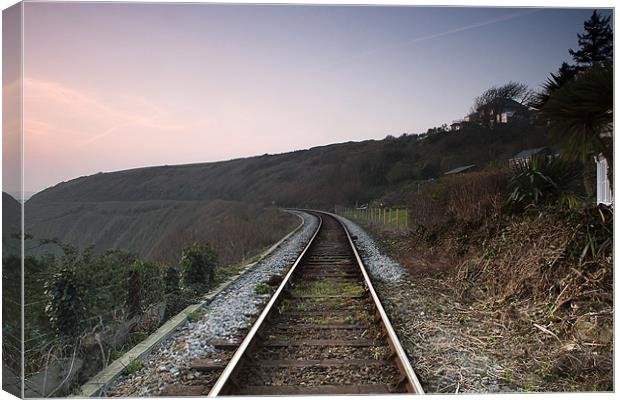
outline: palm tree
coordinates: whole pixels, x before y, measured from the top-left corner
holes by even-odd
[[[603,63],[578,74],[572,79],[552,92],[541,110],[542,117],[548,121],[551,134],[555,136],[563,148],[563,156],[572,159],[587,161],[596,155],[601,154],[607,159],[609,167],[608,172],[609,181],[613,183],[613,68],[611,64]]]
[[[561,87],[575,77],[578,71],[576,67],[572,66],[565,62],[564,61],[556,73],[550,73],[550,76],[542,86],[542,91],[533,95],[532,101],[528,104],[539,111],[545,104],[551,95]]]

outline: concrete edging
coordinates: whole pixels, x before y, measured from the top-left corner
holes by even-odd
[[[173,333],[187,321],[188,315],[207,305],[219,294],[237,279],[278,248],[284,242],[301,229],[305,223],[304,219],[299,214],[295,214],[301,219],[301,223],[294,229],[272,246],[261,254],[257,260],[246,265],[243,270],[218,286],[203,297],[203,301],[197,304],[190,305],[178,314],[167,321],[146,339],[139,343],[118,359],[113,362],[90,379],[80,387],[79,393],[70,397],[98,397],[103,392],[109,388],[112,382],[118,378],[123,372],[126,366],[134,359],[144,359],[159,344],[172,336]]]

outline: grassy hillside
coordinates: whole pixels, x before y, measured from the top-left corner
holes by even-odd
[[[3,235],[2,239],[3,247],[3,256],[21,253],[19,240],[12,235],[19,235],[21,228],[21,205],[15,198],[3,191],[2,196],[2,214],[3,218],[2,227]]]
[[[117,248],[133,252],[148,259],[168,263],[177,261],[182,246],[196,240],[212,242],[220,253],[222,262],[238,262],[240,256],[273,242],[295,223],[290,217],[277,216],[275,210],[264,210],[268,205],[329,208],[336,204],[351,204],[382,198],[392,203],[405,203],[412,189],[419,183],[460,165],[471,164],[483,165],[492,161],[501,163],[522,149],[548,144],[548,139],[541,129],[533,126],[511,124],[494,130],[476,127],[454,132],[431,130],[425,135],[343,143],[275,155],[267,155],[221,162],[187,165],[152,167],[92,175],[61,183],[34,196],[26,203],[26,231],[38,238],[55,238],[82,248],[92,245],[98,250]]]
[[[264,208],[240,202],[215,200],[211,201],[150,201],[69,202],[46,202],[27,208],[26,231],[38,239],[57,239],[83,249],[94,244],[96,252],[111,249],[122,249],[147,259],[166,264],[177,264],[183,246],[193,242],[211,242],[217,251],[222,264],[236,263],[274,242],[291,230],[299,221],[294,216],[280,212],[273,208]],[[49,245],[37,248],[33,253],[41,254],[57,247]]]
[[[377,141],[349,142],[276,155],[267,155],[221,162],[187,165],[152,167],[92,175],[61,183],[34,196],[27,203],[30,210],[50,202],[79,202],[173,200],[194,201],[229,200],[290,206],[332,206],[336,203],[344,204],[375,199],[413,181],[436,177],[442,173],[460,165],[485,164],[494,160],[504,161],[522,149],[548,144],[546,134],[539,128],[513,124],[493,130],[476,127],[454,132],[442,132],[420,136],[410,135]]]

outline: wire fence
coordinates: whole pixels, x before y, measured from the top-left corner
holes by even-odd
[[[373,207],[365,207],[361,208],[336,206],[335,213],[357,222],[390,230],[405,232],[409,230],[409,210],[405,208]]]

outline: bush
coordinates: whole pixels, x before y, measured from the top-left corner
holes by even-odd
[[[142,314],[149,306],[157,303],[163,300],[164,296],[164,286],[161,268],[157,265],[141,260],[136,260],[128,267],[127,278],[127,307],[129,315],[134,316]]]
[[[50,324],[55,332],[64,340],[72,339],[79,335],[86,315],[85,299],[86,293],[86,289],[84,285],[80,280],[74,265],[66,265],[54,274],[50,280],[46,283],[45,290],[48,300],[45,311],[48,316]]]
[[[255,293],[261,295],[274,293],[274,290],[270,285],[265,282],[262,282],[257,285],[255,289]]]
[[[130,375],[140,370],[144,367],[144,363],[141,359],[133,358],[132,358],[125,368],[126,373]]]
[[[217,262],[217,255],[213,249],[207,244],[202,244],[194,243],[183,250],[181,259],[181,263],[183,270],[183,282],[185,286],[195,291],[205,291],[212,285],[215,275],[215,269]]]
[[[410,204],[410,221],[413,226],[417,225],[427,229],[433,229],[452,221],[456,221],[473,224],[480,223],[486,216],[499,214],[503,204],[508,178],[508,173],[503,170],[493,170],[443,177],[437,183],[426,185],[415,194]]]
[[[174,267],[168,267],[165,272],[165,288],[167,294],[178,293],[180,289],[180,275],[178,269]]]
[[[566,206],[573,209],[582,202],[582,176],[583,168],[580,163],[563,160],[557,157],[534,156],[530,161],[518,162],[513,166],[514,172],[509,183],[510,194],[509,202],[516,211],[545,204],[550,204],[558,202],[560,206]]]

